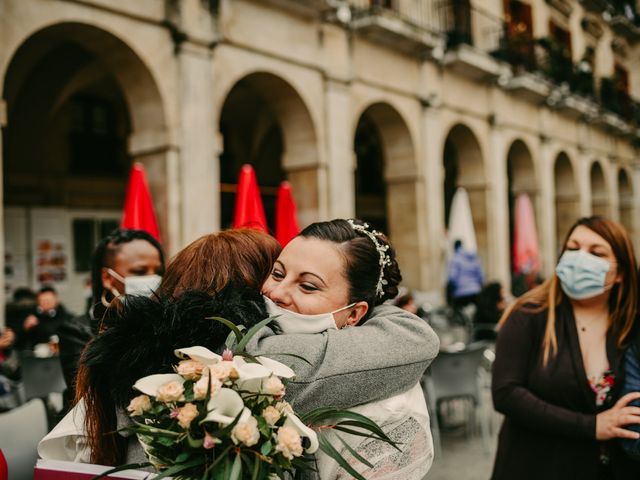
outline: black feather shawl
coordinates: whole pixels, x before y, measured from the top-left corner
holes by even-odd
[[[172,372],[172,365],[177,364],[174,349],[200,345],[220,354],[230,329],[219,322],[205,317],[217,316],[225,318],[235,324],[250,327],[268,316],[261,296],[257,291],[229,287],[213,297],[201,292],[186,292],[178,299],[135,297],[126,297],[120,310],[111,309],[104,321],[106,329],[92,340],[84,351],[82,360],[88,369],[90,383],[109,395],[117,407],[124,408],[137,393],[131,388],[137,379],[151,374]]]

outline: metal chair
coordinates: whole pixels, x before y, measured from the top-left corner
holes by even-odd
[[[27,403],[10,411],[0,414],[0,447],[6,459],[8,467],[8,480],[21,480],[33,477],[35,464],[38,457],[37,452],[37,445],[47,432],[47,417],[42,399],[33,399]]]
[[[483,397],[483,388],[485,373],[482,366],[486,360],[484,355],[487,345],[484,341],[468,345],[459,351],[441,351],[431,365],[427,373],[428,378],[423,381],[423,385],[429,386],[424,394],[430,397],[429,401],[435,406],[437,416],[443,403],[456,399],[471,400],[472,408],[467,411],[465,422],[468,431],[474,428],[478,416],[485,451],[489,451],[490,436],[489,415]]]

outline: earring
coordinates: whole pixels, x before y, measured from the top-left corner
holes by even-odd
[[[106,290],[103,290],[101,296],[101,303],[105,308],[109,308],[110,306],[110,302],[107,301],[106,296]]]

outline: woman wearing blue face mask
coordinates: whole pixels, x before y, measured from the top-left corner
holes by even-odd
[[[628,405],[640,397],[640,392],[621,395],[624,378],[624,356],[637,311],[638,292],[637,265],[628,234],[619,223],[597,217],[582,218],[570,229],[553,276],[543,284],[522,296],[505,313],[501,321],[496,347],[492,389],[495,408],[506,416],[500,434],[492,479],[542,479],[549,480],[574,478],[599,480],[639,478],[640,466],[625,456],[620,447],[619,439],[637,439],[639,434],[626,427],[640,424],[640,408]]]
[[[399,367],[397,351],[405,351],[400,357],[404,362],[409,356],[425,354],[431,361],[437,353],[438,339],[422,319],[406,313],[407,321],[414,321],[417,329],[422,325],[434,348],[431,352],[412,352],[412,339],[399,341],[392,330],[400,326],[388,321],[386,335],[377,333],[385,326],[385,315],[398,315],[395,307],[378,307],[369,324],[369,319],[376,306],[397,295],[401,276],[395,254],[386,237],[359,220],[338,219],[328,222],[318,222],[307,227],[283,249],[263,287],[267,309],[275,319],[275,330],[281,335],[273,336],[267,328],[247,347],[252,351],[268,354],[287,351],[306,357],[312,364],[292,363],[291,357],[276,358],[292,365],[298,377],[288,384],[286,397],[298,411],[305,411],[311,406],[349,406],[361,404],[351,409],[376,421],[388,435],[399,444],[400,452],[389,445],[345,434],[344,439],[350,447],[371,463],[371,468],[356,461],[337,438],[333,444],[365,478],[421,480],[429,470],[433,459],[433,447],[426,404],[419,380],[426,363],[409,390],[399,392],[394,377],[380,382],[373,373]],[[326,480],[349,477],[339,465],[325,454],[316,454],[319,478]],[[379,400],[367,402],[367,398],[353,401],[343,388],[351,384],[353,397],[371,389],[379,392]],[[364,383],[367,376],[374,380],[375,385]],[[306,478],[314,478],[313,474],[305,473]],[[391,309],[387,314],[381,308]],[[372,358],[371,352],[380,352]]]

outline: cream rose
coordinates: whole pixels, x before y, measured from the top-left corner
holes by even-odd
[[[281,412],[277,410],[274,406],[268,406],[262,411],[262,415],[266,421],[269,425],[274,426],[278,421],[281,417]]]
[[[292,427],[283,426],[279,428],[277,435],[277,440],[276,451],[281,452],[284,456],[290,460],[294,458],[302,455],[303,451],[301,438],[298,432]]]
[[[275,404],[275,408],[282,414],[294,414],[293,409],[290,404],[286,401],[282,400],[283,401],[279,401]]]
[[[190,426],[191,422],[198,416],[198,411],[196,405],[190,403],[186,403],[179,411],[177,418],[179,425],[186,429]]]
[[[178,365],[176,370],[178,374],[188,380],[195,380],[201,376],[205,365],[198,361],[194,360],[182,360]]]
[[[277,398],[284,396],[285,392],[285,387],[281,380],[276,376],[271,376],[263,381],[261,392],[267,394],[272,395]]]
[[[157,391],[156,398],[158,401],[165,402],[171,402],[181,400],[183,399],[184,388],[182,384],[176,381],[171,381],[160,386]]]
[[[146,395],[139,395],[131,400],[131,401],[127,408],[128,412],[133,416],[139,416],[143,414],[143,413],[151,408],[151,403],[150,398]]]
[[[231,438],[235,444],[242,443],[248,446],[254,446],[259,440],[260,436],[257,421],[254,416],[249,416],[246,420],[240,421],[238,423],[233,429],[231,433]]]
[[[216,378],[223,382],[231,377],[234,370],[233,363],[231,362],[219,362],[214,365],[209,365],[209,371],[211,374],[211,378]]]

